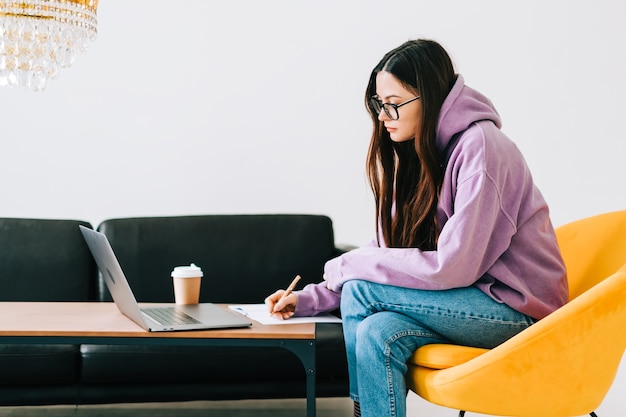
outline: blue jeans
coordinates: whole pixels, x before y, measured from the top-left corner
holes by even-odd
[[[350,398],[359,402],[363,417],[405,417],[407,390],[405,380],[408,358],[421,345],[436,343],[448,343],[487,348],[493,348],[533,324],[535,320],[493,299],[474,287],[437,291],[417,290],[391,286],[360,280],[352,280],[344,284],[341,297],[341,308],[350,382]]]

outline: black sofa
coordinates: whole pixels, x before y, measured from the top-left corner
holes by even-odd
[[[302,398],[306,397],[304,368],[293,353],[281,348],[247,348],[101,345],[10,345],[0,344],[0,405],[90,404],[206,400],[284,398]],[[331,219],[320,215],[211,215],[109,219],[97,227],[108,236],[139,302],[173,302],[173,292],[170,273],[174,266],[195,263],[202,267],[205,274],[201,290],[201,302],[230,303],[261,303],[268,293],[287,285],[297,273],[303,277],[300,286],[320,280],[325,261],[341,253],[335,246]],[[92,226],[86,221],[2,218],[0,222],[0,301],[88,301],[107,302],[111,300],[77,225]],[[342,397],[348,395],[348,381],[342,330],[340,324],[316,324],[316,394],[320,397]]]

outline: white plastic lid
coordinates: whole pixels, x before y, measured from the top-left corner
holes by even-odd
[[[200,267],[192,263],[188,266],[179,266],[175,267],[171,274],[172,277],[179,278],[187,278],[202,277],[203,273]]]

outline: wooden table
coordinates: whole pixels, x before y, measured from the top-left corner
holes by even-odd
[[[315,323],[275,325],[264,325],[254,322],[250,328],[173,332],[148,332],[120,313],[113,302],[0,302],[0,343],[5,344],[87,344],[168,345],[193,346],[248,346],[252,347],[275,346],[284,348],[294,353],[303,364],[306,375],[306,399],[307,417],[315,417],[316,412],[315,393]]]

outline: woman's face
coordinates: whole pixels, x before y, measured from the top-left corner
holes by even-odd
[[[395,142],[402,142],[410,140],[421,134],[422,124],[422,104],[420,99],[418,99],[397,108],[398,120],[393,120],[388,117],[384,110],[379,111],[378,119],[383,123],[391,138]],[[401,104],[416,97],[415,93],[406,89],[395,76],[388,72],[382,71],[376,75],[376,94],[379,101],[383,103]]]

